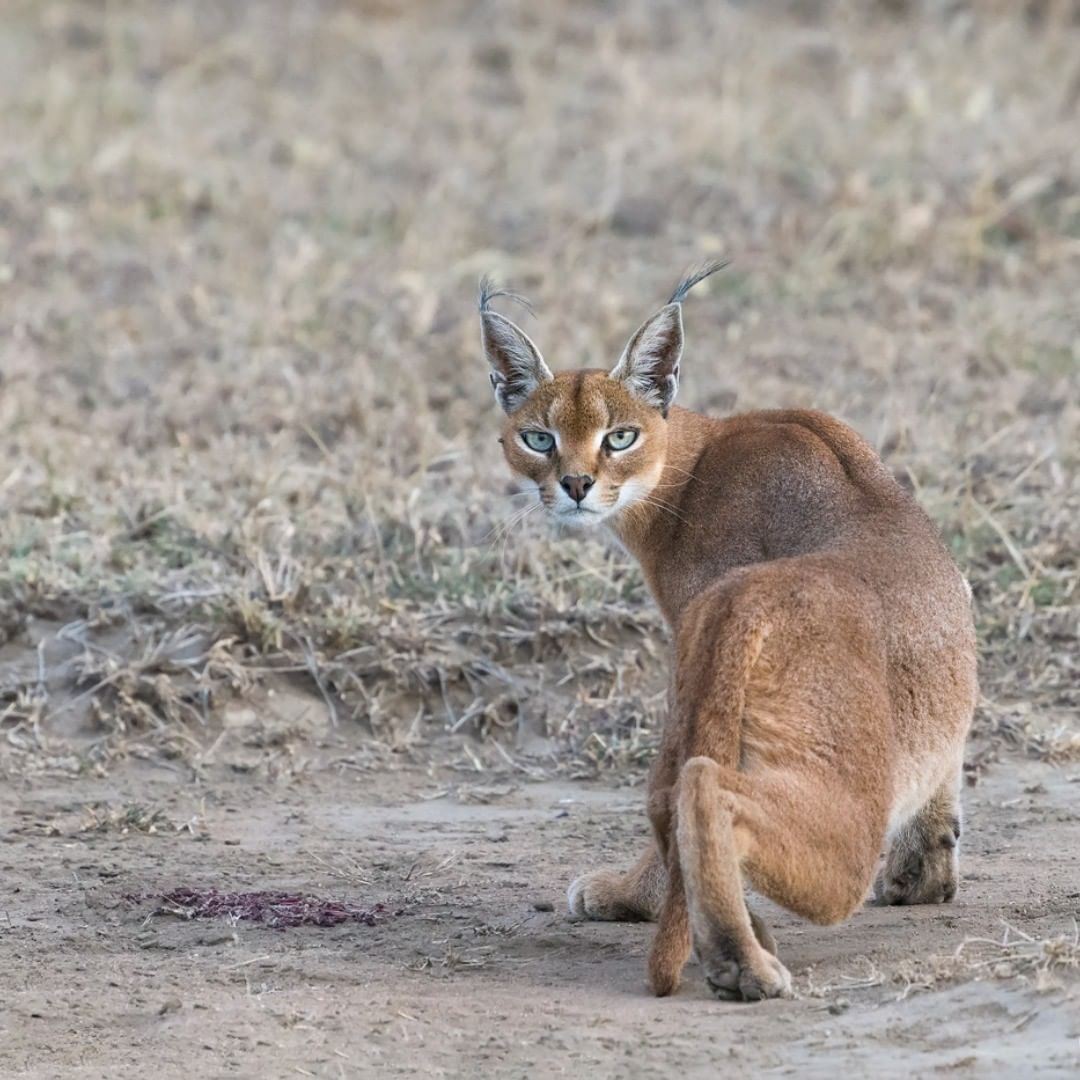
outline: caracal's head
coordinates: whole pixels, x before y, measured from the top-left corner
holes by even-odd
[[[490,377],[497,401],[506,414],[501,440],[506,458],[513,472],[561,524],[588,526],[612,520],[636,504],[647,502],[663,471],[668,445],[668,413],[677,390],[683,343],[682,300],[694,285],[725,264],[712,263],[682,281],[669,301],[634,333],[612,371],[590,369],[552,373],[532,340],[518,326],[489,307],[496,296],[513,296],[481,282],[480,307],[483,347],[491,367]]]

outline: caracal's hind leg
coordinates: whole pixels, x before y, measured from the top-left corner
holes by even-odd
[[[613,921],[652,921],[658,918],[667,888],[667,874],[655,844],[651,843],[632,869],[625,873],[609,870],[600,870],[582,875],[571,884],[568,891],[568,907],[571,914],[596,920]]]
[[[668,846],[668,887],[657,919],[658,928],[650,949],[648,966],[650,983],[656,996],[668,996],[678,989],[684,967],[689,959],[701,959],[696,950],[700,939],[691,936],[687,893],[683,877],[676,832]],[[761,949],[771,957],[776,957],[777,945],[768,927],[758,915],[746,908],[746,914],[752,935]]]
[[[760,892],[802,916],[821,923],[839,922],[859,906],[872,878],[884,824],[884,811],[859,805],[843,792],[843,785],[819,776],[798,777],[789,773],[744,774],[697,756],[684,765],[679,786],[677,833],[693,944],[709,985],[720,998],[751,1000],[791,996],[789,971],[760,942],[743,895],[743,875]]]
[[[753,1000],[791,995],[790,975],[773,954],[761,945],[745,902],[739,845],[735,831],[737,809],[734,796],[720,787],[721,766],[709,758],[694,758],[685,766],[680,780],[676,831],[693,946],[710,988],[720,998]]]
[[[883,867],[874,884],[874,901],[883,905],[904,905],[946,903],[953,901],[958,885],[958,844],[961,832],[958,777],[950,777],[914,816],[902,825],[891,839]]]

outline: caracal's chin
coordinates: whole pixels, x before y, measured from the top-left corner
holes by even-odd
[[[569,509],[558,509],[552,512],[553,519],[561,526],[579,530],[584,530],[597,527],[609,516],[609,512],[583,507],[576,507]]]

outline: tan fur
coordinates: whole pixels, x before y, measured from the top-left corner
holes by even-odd
[[[956,891],[960,766],[976,693],[974,632],[967,587],[929,520],[857,433],[822,413],[799,410],[761,412],[719,419],[654,404],[661,396],[625,375],[634,358],[625,356],[612,374],[590,371],[548,375],[506,419],[502,438],[508,462],[560,519],[585,524],[603,521],[636,558],[673,634],[674,654],[671,708],[650,778],[648,809],[656,842],[627,875],[600,870],[577,880],[568,893],[572,912],[598,919],[658,919],[648,970],[656,993],[672,993],[693,947],[710,986],[721,997],[752,999],[789,995],[791,982],[765,926],[746,909],[744,883],[815,923],[838,923],[859,907],[871,886],[882,850],[887,853],[875,890],[880,903],[948,902]],[[677,380],[682,323],[668,356],[662,340],[643,371]],[[524,451],[519,433],[530,428],[558,433],[558,447],[546,457]],[[603,433],[624,426],[640,431],[636,445],[617,455],[600,448]],[[596,483],[579,507],[559,490],[565,474],[589,476]],[[646,325],[631,341],[656,338]]]

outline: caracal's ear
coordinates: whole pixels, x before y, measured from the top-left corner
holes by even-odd
[[[634,395],[666,416],[677,391],[684,337],[681,309],[682,301],[690,290],[702,280],[727,265],[725,260],[707,264],[681,281],[666,305],[639,328],[630,339],[618,363],[609,376],[623,383]]]
[[[670,302],[639,328],[631,338],[610,377],[621,382],[637,397],[647,404],[658,408],[665,417],[677,391],[681,355],[683,346],[683,330],[680,304]]]
[[[523,331],[508,319],[489,309],[490,301],[498,296],[506,296],[528,307],[527,303],[512,293],[494,288],[489,279],[485,278],[481,280],[479,297],[482,343],[487,358],[491,366],[490,379],[496,399],[505,412],[511,413],[518,409],[543,382],[552,380],[553,376],[535,345]]]

